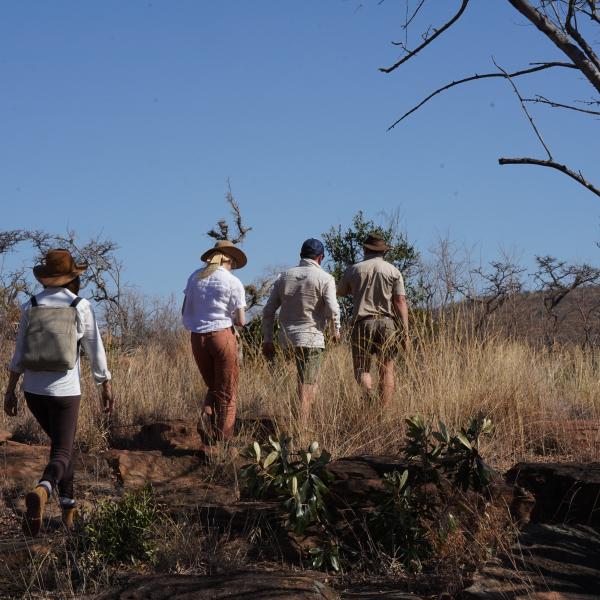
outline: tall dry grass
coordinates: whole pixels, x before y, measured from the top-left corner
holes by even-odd
[[[350,351],[347,343],[330,346],[325,355],[320,375],[318,396],[307,431],[297,431],[295,418],[296,377],[294,364],[281,359],[271,364],[262,358],[258,349],[246,348],[239,386],[238,414],[242,416],[274,416],[280,428],[302,441],[316,439],[335,456],[394,452],[402,443],[404,417],[420,412],[434,421],[441,419],[450,427],[457,427],[480,411],[491,417],[496,430],[482,450],[492,463],[502,468],[522,459],[558,456],[562,459],[587,460],[598,457],[600,448],[592,433],[583,431],[588,424],[592,428],[600,417],[600,368],[598,352],[565,346],[548,350],[533,347],[523,341],[512,340],[495,333],[479,336],[466,334],[450,324],[438,326],[434,332],[419,331],[410,352],[399,356],[396,372],[397,384],[392,404],[384,411],[376,404],[367,405],[353,379]],[[125,354],[116,349],[108,349],[109,365],[113,375],[117,403],[112,425],[117,432],[130,426],[170,418],[197,418],[205,389],[191,355],[187,334],[182,333]],[[106,446],[107,438],[99,411],[99,398],[88,371],[84,367],[82,408],[80,416],[77,441],[82,449],[99,450]],[[17,418],[0,415],[0,428],[36,436],[36,428],[23,402]],[[12,350],[10,342],[5,340],[0,347],[0,355],[7,361]],[[7,374],[2,372],[0,385],[4,386]]]

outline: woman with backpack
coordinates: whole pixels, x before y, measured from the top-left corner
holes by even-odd
[[[236,400],[239,371],[238,348],[234,326],[245,326],[245,290],[240,280],[232,274],[231,270],[241,268],[247,264],[246,254],[229,241],[219,241],[200,257],[206,264],[203,268],[196,270],[190,275],[184,292],[185,296],[182,311],[182,318],[185,329],[190,331],[192,352],[198,368],[208,388],[203,407],[202,418],[199,424],[199,432],[207,445],[220,440],[227,441],[232,438],[236,412]]]
[[[107,367],[106,356],[93,310],[89,301],[78,296],[81,274],[87,269],[87,264],[76,264],[69,251],[64,249],[54,249],[47,252],[44,263],[33,268],[34,277],[45,287],[42,292],[30,298],[21,308],[21,314],[14,355],[9,367],[9,380],[4,400],[4,409],[7,415],[16,417],[18,408],[17,383],[23,374],[22,388],[29,409],[51,441],[50,458],[36,487],[25,496],[26,511],[23,518],[23,532],[34,537],[41,529],[45,506],[53,491],[57,489],[65,526],[72,527],[75,508],[73,481],[73,447],[81,397],[79,349],[81,345],[91,363],[91,369],[95,383],[101,387],[102,411],[109,414],[114,406],[110,373]]]

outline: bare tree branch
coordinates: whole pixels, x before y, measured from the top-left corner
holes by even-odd
[[[452,82],[437,89],[408,111],[387,128],[388,131],[392,129],[407,117],[416,111],[434,97],[442,92],[462,84],[482,79],[495,78],[506,78],[507,76],[503,73],[486,73],[484,74],[478,74],[458,80]],[[562,62],[548,62],[544,63],[530,63],[535,66],[528,68],[508,74],[509,78],[513,78],[537,72],[551,68],[558,67],[577,69],[574,64]]]
[[[559,29],[549,18],[539,11],[527,0],[508,0],[508,2],[552,41],[559,49],[563,51],[595,88],[600,93],[600,70],[586,55],[581,49],[570,41],[569,36]]]
[[[553,158],[551,153],[536,125],[524,102],[522,97],[516,85],[513,81],[511,76],[501,67],[496,63],[495,59],[492,59],[495,65],[505,76],[508,81],[511,85],[513,89],[519,100],[521,107],[526,115],[538,139],[547,153],[549,159],[552,160]]]
[[[207,235],[217,240],[228,240],[236,244],[237,244],[243,241],[248,232],[252,230],[252,227],[244,226],[241,214],[240,208],[232,193],[229,179],[228,178],[227,183],[228,188],[225,197],[232,210],[238,234],[230,239],[229,226],[225,218],[220,220],[217,222],[218,231],[214,228],[207,232]]]
[[[596,115],[600,115],[600,111],[596,111],[585,109],[579,108],[575,106],[565,104],[550,100],[541,95],[537,95],[533,98],[524,98],[523,101],[525,102],[546,104],[554,108],[562,108],[571,110],[587,114]]]
[[[600,70],[600,61],[592,48],[578,30],[575,17],[575,24],[574,21],[574,14],[576,6],[575,0],[569,0],[569,6],[567,15],[565,21],[565,28],[568,34],[577,42],[591,62],[595,65],[596,68]]]
[[[418,14],[423,6],[425,4],[426,0],[420,0],[419,4],[417,6],[410,17],[407,17],[404,24],[403,23],[402,29],[407,30],[411,23]],[[408,4],[407,6],[407,11],[408,9]]]
[[[440,28],[435,30],[435,32],[431,36],[427,36],[422,44],[413,50],[409,51],[403,58],[390,67],[386,68],[380,68],[380,72],[388,73],[392,72],[405,62],[417,54],[453,25],[461,16],[465,10],[470,0],[462,0],[461,6],[456,14]]]
[[[596,1],[594,0],[587,0],[587,3],[590,8],[590,12],[584,11],[582,10],[585,14],[589,16],[595,22],[600,24],[600,18],[597,11]]]
[[[566,166],[566,165],[557,163],[551,160],[545,160],[525,157],[523,158],[499,158],[498,162],[501,165],[536,165],[555,169],[567,175],[582,185],[595,194],[600,197],[600,190],[586,180],[580,172],[576,172]]]

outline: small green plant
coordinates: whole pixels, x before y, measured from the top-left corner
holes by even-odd
[[[450,433],[444,423],[440,421],[438,430],[434,430],[421,415],[417,415],[406,419],[407,430],[403,453],[409,460],[409,467],[402,472],[394,471],[384,475],[385,499],[376,509],[368,522],[369,531],[377,547],[393,558],[400,560],[410,571],[421,571],[423,561],[434,554],[438,546],[460,527],[459,519],[447,510],[452,503],[452,494],[448,495],[444,480],[452,484],[451,489],[465,491],[470,489],[481,491],[491,482],[492,472],[479,455],[479,438],[492,432],[492,422],[481,414],[477,416],[455,434]]]
[[[330,567],[333,571],[337,572],[341,571],[342,566],[341,549],[340,544],[336,541],[328,540],[323,546],[315,547],[309,550],[311,568],[319,570],[328,570]]]
[[[403,448],[404,455],[411,461],[417,461],[419,467],[415,472],[415,477],[422,482],[428,482],[439,483],[440,479],[439,464],[439,459],[443,449],[443,445],[435,442],[442,433],[432,431],[431,427],[420,414],[405,419],[407,427],[405,444]],[[440,422],[440,430],[446,435],[448,435],[444,424]]]
[[[403,451],[407,458],[414,460],[419,468],[414,470],[414,477],[422,482],[439,483],[442,475],[449,476],[456,486],[465,491],[469,489],[480,491],[490,484],[493,473],[480,456],[479,451],[480,438],[491,433],[493,428],[491,420],[481,414],[470,420],[466,427],[462,427],[457,434],[451,435],[443,422],[439,421],[439,430],[435,431],[420,414],[406,419],[407,428],[406,439]]]
[[[126,493],[119,501],[101,500],[90,510],[82,512],[77,523],[75,541],[85,564],[92,569],[94,565],[136,564],[154,561],[158,546],[154,533],[156,527],[164,518],[164,514],[156,502],[151,486],[146,486],[137,491]]]
[[[481,436],[490,434],[493,428],[491,420],[481,415],[474,418],[454,436],[450,440],[447,447],[446,464],[454,470],[453,479],[455,484],[463,490],[473,489],[480,492],[492,482],[492,472],[489,466],[484,462],[479,453],[479,444]]]
[[[308,526],[314,523],[320,523],[326,526],[330,520],[325,499],[329,489],[327,484],[332,480],[332,476],[325,468],[332,458],[328,452],[322,451],[317,455],[319,445],[316,441],[311,443],[307,450],[293,451],[291,445],[292,439],[282,434],[278,440],[269,437],[269,446],[263,447],[256,441],[243,452],[242,456],[253,461],[241,469],[241,476],[250,495],[258,498],[271,497],[278,498],[287,512],[287,524],[296,534],[302,534]]]
[[[382,549],[386,554],[399,560],[412,571],[421,571],[423,560],[432,555],[433,547],[428,535],[428,525],[436,516],[435,508],[425,495],[416,492],[409,483],[409,471],[405,469],[402,473],[395,471],[384,474],[384,481],[387,499],[375,511],[368,523],[370,533],[378,548]]]

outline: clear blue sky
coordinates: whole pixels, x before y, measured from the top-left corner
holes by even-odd
[[[3,3],[0,24],[0,167],[1,229],[24,228],[64,232],[68,225],[85,238],[101,233],[119,243],[126,279],[148,294],[180,294],[189,273],[199,265],[199,256],[211,243],[204,233],[229,211],[224,202],[227,177],[252,230],[245,245],[250,265],[238,273],[246,284],[270,266],[294,264],[303,238],[319,235],[336,223],[346,224],[359,208],[374,217],[399,210],[408,238],[424,250],[446,231],[459,243],[475,246],[485,261],[494,257],[499,246],[519,248],[528,264],[535,253],[598,262],[600,200],[564,176],[536,167],[498,166],[498,156],[543,156],[507,81],[478,82],[445,93],[390,133],[385,130],[399,115],[435,87],[460,76],[493,69],[492,54],[505,69],[517,69],[531,61],[558,58],[558,52],[504,1],[476,0],[456,27],[423,53],[390,76],[376,70],[395,61],[400,52],[388,42],[399,37],[405,2],[389,0],[380,5],[374,0],[218,0],[104,0],[100,2],[12,0]],[[557,158],[580,169],[600,185],[598,120],[537,106],[533,111]],[[539,92],[562,101],[591,96],[589,90],[568,70],[520,79],[524,94]]]

